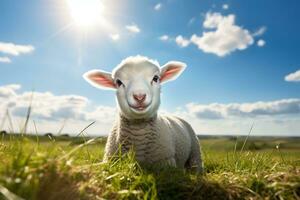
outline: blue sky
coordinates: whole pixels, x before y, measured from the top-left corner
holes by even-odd
[[[76,132],[79,127],[73,128],[72,124],[79,120],[83,124],[95,118],[77,117],[72,119],[76,110],[79,117],[93,111],[100,107],[109,113],[115,107],[114,92],[97,90],[86,83],[81,77],[84,72],[96,68],[111,71],[120,61],[128,56],[140,54],[159,61],[161,65],[172,59],[186,62],[188,67],[180,78],[163,86],[162,111],[183,115],[190,121],[199,133],[212,134],[244,134],[249,128],[252,122],[258,123],[255,127],[256,134],[283,134],[300,135],[300,107],[300,65],[300,28],[298,21],[300,14],[297,9],[300,5],[300,1],[270,1],[204,1],[182,1],[178,0],[152,1],[127,0],[123,1],[101,1],[104,8],[103,17],[108,26],[97,24],[88,28],[76,25],[70,13],[67,1],[57,0],[47,0],[43,1],[29,0],[24,3],[14,0],[2,0],[0,4],[0,84],[3,93],[9,91],[13,96],[2,95],[2,102],[14,102],[13,106],[2,104],[3,111],[8,108],[16,118],[20,117],[26,102],[20,103],[27,93],[33,90],[39,93],[42,101],[47,91],[60,102],[54,108],[47,104],[48,110],[37,110],[36,117],[40,122],[43,131],[50,130],[61,121],[70,118],[69,132]],[[74,95],[83,101],[79,107],[60,107],[61,102],[68,103],[64,97]],[[111,124],[108,120],[103,131],[92,130],[94,134],[105,132]],[[232,104],[241,114],[232,114]],[[101,116],[94,115],[102,128]],[[23,46],[25,50],[18,50],[17,45]],[[71,114],[58,115],[64,111]],[[18,51],[17,56],[11,49]],[[13,48],[7,44],[14,44]],[[261,120],[266,123],[260,125]]]

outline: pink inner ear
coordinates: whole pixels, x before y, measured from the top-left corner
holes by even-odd
[[[116,88],[116,87],[113,81],[105,76],[100,74],[92,74],[94,75],[90,75],[89,78],[93,81],[104,87],[115,88]]]
[[[176,67],[169,67],[161,76],[160,80],[161,82],[165,80],[167,80],[175,76],[181,69],[182,68]]]

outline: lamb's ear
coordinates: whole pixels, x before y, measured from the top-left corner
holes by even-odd
[[[163,83],[173,80],[174,80],[183,72],[186,67],[186,64],[181,62],[175,61],[171,61],[162,66],[161,71],[160,78],[160,82]]]
[[[100,89],[111,90],[116,88],[116,87],[112,78],[112,77],[111,73],[100,70],[93,70],[86,72],[83,76],[83,78],[88,82],[95,87],[96,87]]]

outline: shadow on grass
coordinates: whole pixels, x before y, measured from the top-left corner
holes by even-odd
[[[153,176],[156,188],[157,195],[158,199],[174,200],[189,199],[200,199],[198,200],[207,199],[214,200],[231,199],[231,195],[226,189],[216,182],[211,181],[207,180],[205,175],[197,174],[193,172],[183,170],[178,168],[163,166],[165,167],[151,167],[151,168],[143,166],[143,173]]]
[[[193,178],[187,175],[178,173],[175,175],[172,173],[166,173],[155,176],[157,187],[158,197],[161,199],[212,199],[210,200],[217,199],[229,199],[230,194],[229,196],[228,192],[217,183],[210,182],[202,178]]]
[[[50,165],[44,169],[45,173],[41,179],[40,180],[38,191],[36,197],[36,199],[50,200],[65,199],[71,199],[73,200],[80,199],[80,194],[78,188],[78,184],[75,179],[70,173],[70,172],[65,171],[65,172],[58,169],[56,165]]]

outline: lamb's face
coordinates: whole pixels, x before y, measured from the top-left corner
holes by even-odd
[[[185,64],[180,62],[174,62],[176,61],[169,62],[161,68],[160,68],[158,63],[145,57],[137,56],[135,57],[130,57],[124,60],[114,69],[112,74],[110,73],[99,70],[92,70],[84,74],[84,77],[89,83],[98,88],[105,89],[115,89],[117,98],[118,105],[122,114],[129,119],[145,119],[153,117],[156,114],[160,104],[160,90],[161,84],[177,78],[185,68]]]
[[[116,92],[117,100],[119,107],[121,111],[124,116],[130,119],[134,119],[149,118],[155,115],[159,107],[160,103],[160,71],[159,67],[149,62],[141,62],[139,63],[129,63],[121,66],[114,71],[113,76],[114,81],[117,89]]]

